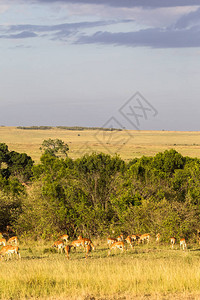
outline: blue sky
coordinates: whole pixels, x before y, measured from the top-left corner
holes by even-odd
[[[110,118],[114,118],[119,126],[131,129],[160,130],[199,130],[200,94],[199,84],[200,72],[200,0],[194,0],[59,0],[2,0],[0,4],[0,80],[1,84],[0,105],[0,125],[12,126],[49,125],[56,126],[60,125],[69,126],[77,125],[82,126],[99,126],[108,125]],[[121,111],[125,104],[128,118]],[[142,105],[146,107],[146,111],[140,109]]]

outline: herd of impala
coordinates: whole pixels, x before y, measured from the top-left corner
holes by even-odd
[[[80,235],[77,240],[73,240],[70,244],[68,240],[69,237],[66,233],[58,238],[58,240],[53,243],[52,247],[57,248],[58,253],[65,253],[69,260],[69,254],[72,247],[76,252],[76,248],[81,247],[85,250],[85,259],[91,251],[95,249],[94,245],[91,240],[92,239],[84,238]],[[112,237],[107,238],[107,244],[109,249],[108,252],[108,257],[113,249],[118,249],[124,252],[125,248],[125,242],[133,249],[134,244],[140,244],[149,243],[151,238],[150,234],[146,233],[147,234],[138,234],[128,235],[125,239],[123,233],[116,238],[110,238]],[[0,241],[0,245],[3,246],[0,251],[0,258],[7,258],[9,259],[15,256],[19,259],[21,257],[19,251],[19,242],[17,236],[10,237],[7,241],[4,237],[3,239],[3,234],[0,233],[1,236]],[[180,248],[186,251],[187,247],[185,237],[180,240]],[[176,238],[171,236],[170,240],[171,248],[173,249],[176,242]],[[160,242],[161,235],[158,233],[156,236],[156,242]]]

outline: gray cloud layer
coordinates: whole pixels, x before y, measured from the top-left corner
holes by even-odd
[[[76,43],[83,44],[106,44],[121,45],[135,47],[141,47],[164,48],[171,48],[200,47],[200,27],[194,27],[184,30],[178,31],[180,30],[173,30],[169,29],[155,28],[142,30],[135,32],[128,32],[126,33],[122,32],[118,33],[102,32],[98,32],[90,36],[81,36]]]
[[[122,23],[133,22],[133,20],[112,20],[108,21],[103,21],[89,22],[67,23],[55,25],[34,25],[28,24],[20,25],[0,26],[0,32],[2,33],[0,36],[1,39],[5,38],[8,39],[31,38],[40,36],[48,33],[52,39],[61,39],[77,33],[79,31],[77,30],[82,30],[88,28],[93,28],[101,26],[106,26],[114,24]]]
[[[166,7],[187,6],[200,5],[199,0],[35,0],[36,2],[45,3],[58,3],[87,4],[94,4],[110,6],[117,7],[125,7],[129,8],[134,7],[153,8]]]
[[[195,11],[182,16],[176,23],[169,27],[165,28],[154,28],[142,29],[137,31],[127,32],[119,32],[99,31],[91,35],[84,33],[84,29],[110,25],[122,23],[133,22],[133,20],[114,20],[102,21],[86,22],[68,23],[53,25],[32,25],[30,24],[20,25],[0,26],[0,38],[15,39],[22,39],[42,37],[46,37],[52,40],[62,40],[66,41],[68,37],[73,36],[73,40],[74,44],[96,44],[119,45],[133,47],[169,48],[200,47],[200,8]]]

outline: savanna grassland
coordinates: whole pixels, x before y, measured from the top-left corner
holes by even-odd
[[[114,252],[109,257],[107,256],[108,250],[104,240],[94,241],[97,246],[96,250],[91,253],[87,260],[85,259],[83,250],[79,249],[77,253],[71,252],[69,261],[64,254],[58,254],[52,251],[50,242],[33,243],[25,242],[20,246],[21,260],[5,261],[1,262],[0,293],[0,299],[112,299],[200,299],[200,248],[196,245],[189,245],[189,249],[186,251],[179,250],[178,244],[173,251],[168,244],[156,245],[154,241],[147,245],[136,245],[133,250],[128,248],[124,253]]]
[[[90,154],[93,152],[102,152],[110,154],[118,153],[124,161],[130,160],[136,157],[147,156],[154,156],[156,153],[173,148],[184,156],[196,157],[200,157],[200,132],[168,131],[142,131],[132,130],[112,131],[86,130],[69,130],[57,128],[42,130],[28,130],[18,129],[15,127],[0,127],[0,142],[5,143],[9,146],[9,149],[19,152],[24,152],[31,156],[35,162],[39,162],[41,152],[39,149],[42,143],[46,139],[60,139],[69,145],[69,157],[76,159],[78,157],[86,153]]]
[[[123,300],[138,299],[200,299],[200,132],[138,131],[108,131],[90,129],[68,130],[63,128],[37,129],[21,129],[14,127],[0,127],[0,231],[6,239],[14,235],[18,235],[21,259],[0,260],[0,300],[36,299]],[[50,246],[64,233],[69,235],[70,243],[80,235],[91,238],[96,248],[86,260],[83,249],[78,249],[76,253],[72,250],[69,261],[64,254],[59,254]],[[108,257],[107,236],[116,237],[122,233],[126,235],[150,233],[150,244],[134,244],[133,250],[127,245],[123,254],[118,250]],[[179,242],[182,237],[186,239],[188,247],[186,251],[180,250]],[[174,249],[170,249],[170,237],[176,237],[177,242]],[[160,244],[156,243],[155,238],[159,232],[161,239]],[[42,143],[46,140],[46,146]]]

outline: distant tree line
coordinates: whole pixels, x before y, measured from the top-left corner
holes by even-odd
[[[112,156],[102,153],[95,153],[73,160],[67,156],[68,145],[59,140],[48,140],[43,142],[42,148],[43,152],[39,164],[34,164],[31,158],[25,154],[9,151],[5,144],[0,144],[0,230],[3,231],[7,225],[11,225],[19,235],[37,238],[49,238],[62,232],[67,232],[71,237],[78,234],[99,236],[110,235],[114,230],[116,234],[123,233],[143,233],[148,232],[154,235],[159,232],[165,241],[171,236],[182,237],[194,240],[200,223],[200,159],[184,157],[174,149],[167,150],[152,157],[135,158],[127,163],[118,156]]]
[[[114,128],[95,127],[90,127],[72,126],[55,126],[57,127],[49,126],[18,126],[17,129],[28,130],[48,130],[56,128],[64,130],[72,130],[76,131],[91,130],[109,131],[122,131],[122,129]]]

